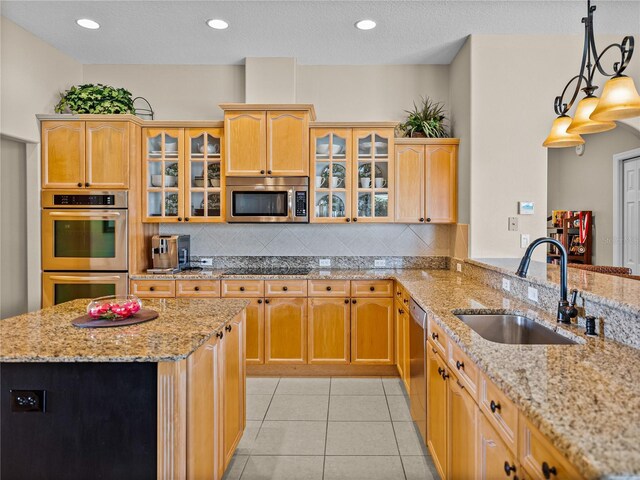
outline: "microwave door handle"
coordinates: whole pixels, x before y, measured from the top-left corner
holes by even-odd
[[[72,217],[118,217],[121,215],[120,212],[103,212],[99,213],[95,212],[49,212],[49,216]]]
[[[288,192],[288,218],[292,221],[294,220],[293,203],[293,189],[289,189]]]
[[[50,279],[56,281],[94,281],[92,280],[118,281],[123,278],[120,276],[67,276],[57,275],[55,276],[51,276]]]

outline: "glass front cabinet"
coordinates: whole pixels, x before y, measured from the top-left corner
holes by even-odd
[[[159,129],[149,128],[143,130],[143,183],[143,205],[145,221],[158,223],[185,222],[224,222],[224,183],[222,163],[222,128],[191,128]]]
[[[394,128],[373,129],[345,128],[312,128],[311,141],[312,175],[310,179],[312,190],[311,221],[315,223],[385,222],[393,222],[393,168]]]

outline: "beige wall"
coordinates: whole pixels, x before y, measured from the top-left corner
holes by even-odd
[[[4,17],[0,17],[0,71],[1,77],[0,134],[32,142],[39,142],[39,130],[35,115],[39,113],[52,113],[55,105],[59,99],[58,93],[82,81],[82,65],[15,24]]]
[[[26,148],[24,143],[11,140],[1,137],[0,142],[0,319],[26,313],[28,304],[27,255],[27,220],[28,216],[27,203],[27,171]]]
[[[287,57],[253,57],[245,59],[245,103],[280,103],[287,104],[296,103],[296,73],[297,67],[295,58]]]
[[[471,47],[472,37],[469,37],[453,61],[450,67],[449,99],[450,111],[450,120],[453,136],[461,139],[458,152],[458,223],[468,224],[470,217],[470,174],[471,152],[471,87],[472,83],[471,72]]]
[[[159,120],[223,120],[223,113],[217,105],[224,102],[244,102],[244,66],[210,65],[84,65],[84,83],[103,83],[128,89],[135,96],[142,96],[150,102],[156,114],[155,118]]]
[[[426,95],[435,100],[445,102],[448,109],[449,91],[449,67],[445,65],[391,65],[351,66],[299,65],[297,72],[296,102],[315,104],[318,121],[399,121],[405,117],[404,110],[412,108],[413,101],[419,101],[421,95]]]
[[[594,252],[593,263],[600,265],[613,265],[613,177],[612,158],[614,154],[640,148],[640,133],[624,126],[620,126],[614,130],[597,134],[584,136],[586,142],[584,156],[578,157],[573,148],[549,150],[548,193],[548,214],[553,210],[592,210],[594,215]]]

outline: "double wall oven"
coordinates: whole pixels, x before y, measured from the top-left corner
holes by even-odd
[[[128,276],[127,227],[127,215],[128,199],[126,191],[101,191],[85,192],[58,190],[45,190],[42,195],[42,234],[43,306],[50,306],[78,298],[90,298],[107,295],[123,295],[127,293]]]

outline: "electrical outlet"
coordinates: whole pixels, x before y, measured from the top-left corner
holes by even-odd
[[[528,287],[528,299],[534,302],[538,302],[538,291],[536,288],[532,287]]]
[[[386,260],[384,259],[376,259],[374,262],[374,267],[377,268],[382,268],[386,266]]]
[[[319,266],[322,267],[330,267],[331,263],[331,260],[329,259],[320,259],[319,262]]]
[[[520,237],[520,247],[524,249],[528,247],[530,242],[530,235],[528,234],[521,234]]]
[[[213,266],[213,259],[211,258],[201,258],[200,261],[200,265],[203,266]]]
[[[502,303],[503,309],[511,309],[510,300],[506,298],[503,298]]]
[[[508,291],[510,291],[510,280],[505,278],[503,278],[502,281],[502,286],[503,290]]]
[[[508,220],[508,230],[511,231],[518,231],[518,218],[516,217],[509,217]]]
[[[462,264],[460,263],[456,263],[456,268],[457,272],[462,272]]]

